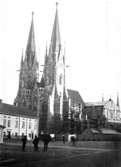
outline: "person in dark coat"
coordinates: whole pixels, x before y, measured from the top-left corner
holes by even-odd
[[[65,135],[62,135],[62,139],[64,145],[65,143]]]
[[[22,138],[22,151],[25,151],[26,144],[27,140],[27,138],[28,137],[24,136]]]
[[[76,139],[73,135],[71,138],[71,141],[74,146],[76,142]]]
[[[38,151],[38,147],[39,139],[35,134],[35,137],[33,141],[34,147],[34,151]]]
[[[43,150],[45,152],[47,152],[48,148],[48,145],[51,140],[51,136],[48,134],[43,134],[42,136],[42,140],[44,145]]]

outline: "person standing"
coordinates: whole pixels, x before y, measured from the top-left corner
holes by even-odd
[[[43,134],[42,138],[44,146],[43,148],[43,152],[47,152],[48,148],[48,145],[51,140],[51,136],[48,134]]]
[[[26,151],[25,150],[27,139],[27,137],[24,135],[22,138],[22,151]]]
[[[35,134],[35,137],[33,141],[34,147],[34,151],[38,151],[38,147],[39,139]]]
[[[71,136],[71,141],[74,146],[76,143],[76,137],[75,136]]]
[[[64,145],[65,143],[65,135],[62,135],[62,139]]]

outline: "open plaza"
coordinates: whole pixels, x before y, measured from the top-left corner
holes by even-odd
[[[22,167],[26,167],[24,166],[33,167],[56,167],[54,166],[63,167],[74,167],[72,166],[81,167],[79,166],[88,167],[120,167],[121,165],[121,143],[119,142],[94,142],[90,141],[86,142],[76,142],[75,146],[73,144],[69,142],[65,142],[65,144],[64,145],[62,141],[51,142],[49,143],[49,147],[47,152],[43,152],[43,143],[39,141],[39,151],[37,152],[34,151],[32,142],[28,142],[24,153],[22,150],[21,142],[14,143],[10,141],[6,141],[3,145],[0,145],[0,156],[1,154],[0,161],[0,166],[17,167],[15,166]]]

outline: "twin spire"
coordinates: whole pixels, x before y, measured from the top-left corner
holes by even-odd
[[[33,15],[34,17],[34,12],[32,12],[32,17],[30,30],[28,38],[27,46],[26,48],[25,59],[27,60],[27,64],[30,66],[32,66],[34,59],[34,58],[36,55],[36,48],[35,41],[34,26],[34,22]],[[58,4],[56,1],[56,10],[54,23],[53,28],[51,39],[51,45],[50,45],[53,53],[54,52],[55,52],[60,50],[61,46],[60,32],[59,27],[58,12]]]

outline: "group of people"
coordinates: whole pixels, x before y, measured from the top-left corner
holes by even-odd
[[[38,138],[35,134],[35,137],[33,141],[34,149],[34,151],[39,151],[38,144],[39,144],[39,140],[41,140],[43,143],[43,152],[47,152],[48,148],[48,145],[51,140],[51,136],[48,134],[44,134],[42,135],[39,137]],[[25,149],[27,141],[27,137],[25,136],[23,136],[22,139],[22,151],[25,151]]]
[[[38,145],[40,140],[43,142],[43,152],[47,152],[48,148],[48,145],[51,140],[52,142],[52,139],[50,135],[51,134],[43,134],[38,137],[35,135],[35,137],[33,141],[34,149],[34,151],[39,151]],[[22,139],[22,151],[25,151],[25,149],[27,141],[27,137],[25,136],[23,136]],[[76,137],[75,136],[71,136],[70,140],[73,145],[77,144],[76,143]],[[66,139],[65,135],[62,135],[62,140],[64,145],[66,141]]]

